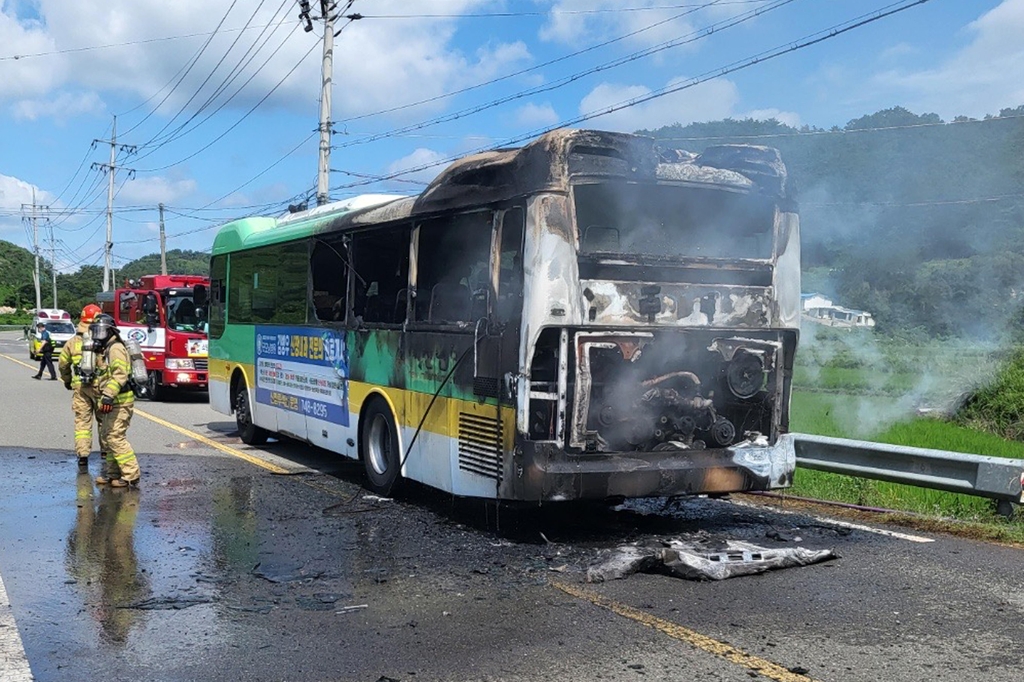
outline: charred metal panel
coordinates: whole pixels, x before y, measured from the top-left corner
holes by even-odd
[[[627,452],[615,456],[569,455],[554,444],[524,442],[516,450],[512,477],[506,478],[500,490],[500,496],[533,501],[554,501],[624,497],[649,497],[764,490],[792,485],[792,473],[795,467],[795,455],[792,436],[785,435],[772,446],[763,439],[742,442],[730,447],[716,450],[661,452]]]
[[[767,287],[715,286],[587,280],[580,282],[586,321],[598,325],[621,326],[641,326],[646,325],[692,327],[749,328],[762,329],[773,326],[771,289]]]
[[[579,291],[579,278],[574,236],[566,197],[559,195],[543,195],[529,199],[527,208],[526,235],[524,249],[524,266],[523,323],[520,347],[520,366],[529,368],[537,338],[545,326],[579,325],[583,319]]]
[[[793,329],[799,329],[801,313],[801,257],[799,219],[796,213],[780,211],[777,215],[777,255],[775,272],[776,326]]]

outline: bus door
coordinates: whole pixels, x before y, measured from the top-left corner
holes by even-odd
[[[159,293],[153,291],[133,290],[118,290],[116,298],[115,320],[123,340],[133,339],[139,343],[148,366],[157,362],[162,363],[166,342],[165,329]]]
[[[476,342],[483,342],[489,330],[488,310],[492,302],[492,256],[497,213],[491,209],[427,220],[419,225],[416,243],[415,301],[410,309],[409,359],[410,385],[420,387],[409,392],[413,401],[434,400],[423,425],[429,425],[437,443],[428,457],[434,467],[429,473],[436,478],[448,478],[441,487],[459,495],[495,497],[502,473],[499,422],[493,401],[479,395],[477,388],[493,392],[495,373],[490,357],[484,359]],[[421,404],[409,405],[410,419],[423,412]],[[447,453],[447,472],[441,472],[442,453]],[[410,454],[409,462],[423,451],[419,449]],[[475,367],[485,369],[477,378]],[[492,353],[490,346],[482,352]]]

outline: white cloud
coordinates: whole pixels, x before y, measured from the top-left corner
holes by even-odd
[[[550,103],[539,104],[529,103],[516,110],[515,119],[517,125],[527,128],[537,128],[549,126],[556,124],[560,120],[558,114]]]
[[[700,13],[692,10],[666,9],[654,9],[642,11],[619,11],[597,12],[592,10],[620,10],[622,5],[621,0],[559,0],[551,6],[549,18],[540,31],[540,38],[545,41],[558,42],[575,48],[630,35],[623,43],[633,48],[649,46],[671,40],[690,33],[694,30],[694,23]],[[629,3],[631,7],[654,7],[666,4],[658,0]]]
[[[738,89],[733,82],[725,79],[716,79],[599,117],[586,124],[619,131],[630,132],[640,129],[650,129],[677,123],[684,125],[696,121],[718,120],[733,115],[734,108],[739,99]],[[586,115],[651,94],[652,90],[646,86],[636,85],[618,85],[605,83],[597,86],[581,100],[579,112]],[[677,78],[669,82],[666,87],[672,87],[686,82],[687,78]]]
[[[21,204],[32,204],[34,191],[34,198],[37,204],[47,204],[53,198],[52,194],[16,177],[0,174],[0,208],[8,211],[13,210],[20,210]]]
[[[802,124],[801,118],[798,113],[785,111],[774,108],[761,109],[753,110],[740,114],[734,116],[734,118],[743,119],[751,119],[763,121],[774,119],[784,124],[798,129]]]
[[[84,114],[104,114],[106,107],[96,92],[84,92],[78,93],[62,92],[50,99],[21,100],[15,103],[11,109],[15,120],[36,120],[45,116],[49,116],[62,123],[71,118]]]
[[[138,178],[127,181],[118,193],[118,203],[141,205],[155,205],[159,203],[171,203],[193,194],[196,190],[197,184],[194,179],[173,179],[157,176]]]
[[[13,3],[4,3],[0,12],[0,44],[4,45],[3,54],[26,54],[58,50],[57,54],[3,62],[4,76],[0,80],[0,100],[52,100],[56,89],[93,90],[104,96],[122,94],[152,99],[143,111],[160,104],[163,115],[171,115],[183,107],[190,112],[202,105],[217,87],[225,87],[217,103],[236,91],[255,73],[253,80],[227,106],[245,111],[282,81],[267,105],[307,111],[317,106],[320,84],[320,41],[316,33],[302,32],[292,2],[267,4],[253,12],[251,3],[239,3],[228,13],[231,0],[36,0],[40,21],[17,16]],[[531,58],[526,45],[520,41],[496,41],[468,56],[453,45],[458,19],[421,19],[351,22],[336,39],[334,55],[334,116],[338,119],[437,96],[493,76]],[[380,14],[459,14],[487,4],[488,0],[419,0],[415,5],[395,0],[378,0],[372,10]],[[192,102],[186,104],[223,57],[223,63]],[[251,56],[252,60],[227,84],[231,69]],[[209,43],[192,68],[184,68],[209,38]],[[222,29],[213,37],[201,34],[213,31],[227,12]],[[167,41],[164,37],[194,35]],[[254,28],[239,32],[249,22]],[[102,49],[78,49],[110,45]]]
[[[996,113],[1000,108],[1017,106],[1024,103],[1024,83],[1019,76],[1024,70],[1024,0],[1006,0],[967,26],[970,42],[937,68],[915,71],[893,69],[879,74],[867,84],[872,93],[886,95],[885,99],[906,102],[908,107],[917,111],[933,111],[948,119],[960,114],[979,117],[987,113]]]
[[[409,169],[424,166],[431,167],[402,176],[403,179],[425,183],[429,183],[445,168],[447,164],[432,165],[448,157],[446,154],[426,148],[417,148],[412,153],[393,162],[388,166],[386,171],[388,175]],[[409,192],[408,186],[402,192]]]

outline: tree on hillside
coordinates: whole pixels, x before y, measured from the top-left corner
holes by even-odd
[[[169,274],[198,275],[208,275],[210,255],[204,252],[174,249],[167,252],[166,257]],[[136,279],[146,275],[160,274],[160,256],[158,252],[139,258],[124,265],[117,273],[119,285],[129,279]]]

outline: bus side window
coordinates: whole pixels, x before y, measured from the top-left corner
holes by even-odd
[[[495,313],[498,320],[503,322],[517,319],[522,307],[523,283],[523,258],[522,254],[524,230],[524,210],[517,207],[505,212],[502,223],[500,257],[499,268],[498,298],[495,308]]]
[[[405,309],[395,305],[402,291],[407,289],[409,272],[409,249],[410,229],[406,225],[354,236],[352,265],[354,278],[353,314],[366,323],[400,323],[405,321]]]
[[[484,211],[427,221],[421,224],[418,255],[417,302],[415,308],[415,320],[440,324],[475,321],[486,314],[492,221],[492,211]]]
[[[313,307],[316,318],[321,321],[344,322],[347,314],[347,291],[348,258],[347,253],[348,247],[341,238],[316,239],[311,258]]]

